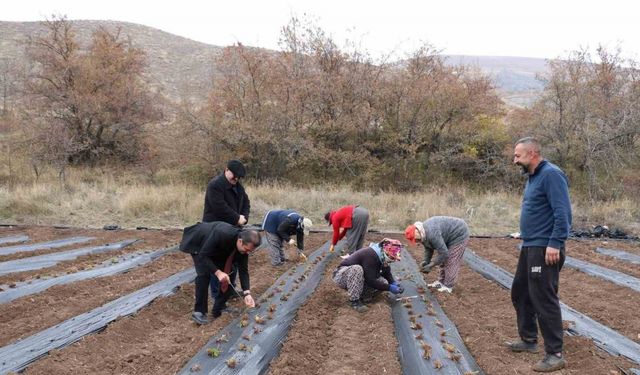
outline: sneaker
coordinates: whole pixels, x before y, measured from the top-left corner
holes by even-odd
[[[209,323],[209,321],[206,316],[206,315],[200,312],[193,312],[191,316],[192,320],[198,324],[199,325],[205,325]]]
[[[550,372],[557,371],[564,368],[567,365],[565,360],[561,355],[560,357],[555,354],[551,354],[547,353],[544,358],[533,366],[532,369],[537,372]]]
[[[361,300],[357,300],[355,301],[351,301],[350,303],[352,308],[358,312],[362,313],[368,311],[369,308],[363,304]]]
[[[452,292],[452,288],[448,287],[444,285],[442,285],[436,290],[439,292],[445,292],[451,294]]]
[[[426,285],[429,287],[430,288],[440,288],[442,285],[440,281],[439,280],[434,282]]]
[[[513,352],[523,352],[538,353],[539,351],[538,347],[536,342],[528,342],[520,340],[519,341],[513,342],[514,343],[508,342],[506,343],[507,347]]]

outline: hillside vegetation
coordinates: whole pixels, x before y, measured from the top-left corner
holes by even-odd
[[[344,202],[361,199],[398,210],[390,224],[391,228],[415,215],[408,203],[388,204],[395,196],[428,207],[416,216],[435,213],[458,215],[473,221],[481,201],[499,197],[509,204],[503,209],[482,211],[482,219],[506,230],[514,221],[523,180],[511,163],[514,140],[526,135],[536,136],[544,146],[543,154],[568,172],[576,205],[584,214],[584,222],[612,221],[632,228],[640,215],[633,198],[640,192],[637,169],[640,125],[640,83],[635,61],[623,61],[618,50],[579,51],[549,63],[541,87],[522,79],[536,62],[522,60],[508,72],[495,61],[490,75],[471,62],[467,65],[454,64],[455,58],[442,56],[428,43],[408,55],[378,61],[352,43],[340,48],[320,27],[295,17],[282,30],[280,51],[268,51],[239,44],[222,48],[208,46],[137,25],[87,21],[75,22],[60,17],[41,23],[0,23],[1,51],[10,51],[0,62],[0,130],[3,218],[28,221],[23,212],[32,213],[35,221],[58,221],[65,202],[77,202],[66,212],[78,212],[87,224],[90,209],[82,204],[106,193],[103,212],[125,222],[141,217],[172,226],[196,218],[204,184],[232,157],[244,161],[257,198],[271,189],[332,196],[331,191],[344,195]],[[513,108],[504,104],[496,79],[519,81],[521,94],[541,89],[539,97],[529,107]],[[286,195],[264,206],[308,207]],[[451,203],[466,197],[472,202],[457,208]],[[618,215],[601,206],[626,207]],[[452,192],[454,198],[437,198]],[[378,203],[375,197],[389,195]]]

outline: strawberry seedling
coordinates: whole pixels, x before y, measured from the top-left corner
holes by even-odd
[[[213,357],[214,358],[219,356],[220,354],[220,352],[218,348],[207,348],[206,352],[209,357]]]
[[[230,358],[225,362],[228,367],[231,368],[235,368],[237,364],[237,362],[234,358]]]

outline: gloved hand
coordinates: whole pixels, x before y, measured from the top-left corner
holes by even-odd
[[[425,248],[424,255],[424,262],[423,262],[425,265],[430,263],[432,260],[432,258],[434,253],[434,249],[429,248]]]
[[[296,244],[296,240],[292,238],[288,241],[289,245],[294,245]]]
[[[421,267],[421,271],[424,273],[429,273],[432,269],[434,267],[434,263],[432,263],[424,264],[427,262],[422,262]]]
[[[391,285],[395,285],[399,287],[403,288],[401,284],[402,283],[397,282],[399,281],[395,281],[390,284]]]
[[[330,245],[329,252],[332,253],[335,251],[334,246],[335,245]]]
[[[401,286],[393,284],[390,284],[389,287],[390,292],[394,294],[400,294],[404,292],[404,290]]]

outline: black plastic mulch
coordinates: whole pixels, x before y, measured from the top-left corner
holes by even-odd
[[[19,245],[4,247],[0,247],[0,255],[5,255],[12,254],[20,252],[27,252],[61,247],[76,244],[90,241],[96,238],[92,237],[73,237],[71,238],[61,239],[39,243],[28,245]]]
[[[343,244],[339,243],[336,247],[336,252],[332,254],[328,252],[330,242],[328,242],[308,256],[307,262],[295,266],[276,280],[274,284],[258,299],[259,305],[235,319],[223,330],[211,339],[182,369],[178,374],[192,374],[192,373],[217,375],[230,374],[262,374],[268,371],[271,360],[278,355],[297,311],[320,283],[326,266],[336,255]]]
[[[23,370],[31,363],[44,356],[52,350],[65,347],[79,340],[84,336],[103,329],[111,322],[121,317],[133,314],[157,298],[171,295],[180,285],[191,282],[195,279],[195,268],[190,268],[144,288],[83,314],[79,315],[38,333],[8,345],[0,348],[0,373],[4,374],[11,371],[16,372]]]
[[[61,285],[69,283],[93,278],[110,276],[126,272],[134,268],[150,262],[164,255],[169,252],[178,250],[176,245],[172,247],[155,250],[149,253],[125,255],[115,260],[106,261],[103,265],[92,269],[64,275],[47,279],[41,279],[33,281],[20,283],[14,288],[9,289],[0,293],[0,303],[6,303],[21,297],[37,293],[56,285]]]
[[[469,374],[483,374],[482,370],[466,347],[453,322],[448,318],[435,297],[430,293],[413,257],[405,250],[402,254],[402,262],[392,263],[394,277],[400,279],[404,289],[403,298],[397,298],[392,305],[392,314],[399,346],[399,356],[404,374]]]
[[[60,262],[75,259],[80,256],[84,255],[95,254],[122,249],[138,241],[134,239],[132,240],[125,240],[115,243],[92,247],[88,247],[50,254],[46,254],[38,256],[13,260],[0,263],[0,275],[4,275],[12,273],[28,271],[40,269],[54,266]]]
[[[568,334],[587,337],[593,340],[595,345],[615,356],[623,356],[635,363],[640,364],[640,345],[608,327],[575,310],[561,302],[562,315],[563,320],[572,321],[574,324],[566,330]],[[500,267],[484,259],[468,249],[464,255],[464,259],[470,268],[481,274],[488,279],[495,281],[504,288],[510,289],[513,281],[513,275]]]

